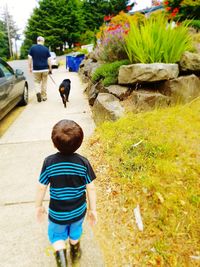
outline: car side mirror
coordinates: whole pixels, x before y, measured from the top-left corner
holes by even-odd
[[[19,69],[16,69],[15,72],[16,77],[21,76],[25,73],[21,70]]]

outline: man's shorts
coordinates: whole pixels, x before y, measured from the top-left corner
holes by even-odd
[[[82,219],[78,221],[67,225],[63,225],[57,224],[49,220],[48,230],[48,234],[49,240],[51,243],[52,244],[60,240],[67,240],[68,237],[73,240],[77,240],[81,237],[82,231],[82,226],[84,218],[82,218]]]

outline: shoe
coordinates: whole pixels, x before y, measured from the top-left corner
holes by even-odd
[[[59,250],[55,252],[55,256],[57,265],[57,267],[66,267],[68,266],[67,261],[66,253],[66,249],[61,249],[63,250]]]
[[[42,98],[41,97],[41,93],[37,93],[36,95],[37,97],[37,101],[40,102],[41,102]]]
[[[70,244],[70,254],[71,260],[73,265],[74,264],[78,263],[81,257],[82,253],[81,249],[80,248],[80,242],[78,242],[78,243],[74,245]]]
[[[47,100],[47,99],[46,97],[41,100],[45,101]]]

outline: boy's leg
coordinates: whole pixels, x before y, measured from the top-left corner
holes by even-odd
[[[80,238],[82,234],[82,226],[84,218],[82,218],[82,219],[78,221],[71,224],[69,228],[70,247],[70,254],[72,262],[73,263],[74,263],[78,262],[81,257],[82,251],[81,253],[80,242]]]
[[[67,267],[66,248],[65,240],[68,238],[69,226],[67,225],[60,225],[49,221],[48,232],[49,239],[52,245],[55,250],[55,256],[57,264],[58,267]]]

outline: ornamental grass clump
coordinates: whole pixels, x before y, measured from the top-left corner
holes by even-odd
[[[168,63],[175,63],[179,61],[184,51],[192,50],[192,38],[188,31],[188,26],[182,23],[174,28],[172,23],[168,23],[164,15],[159,15],[157,18],[151,17],[138,26],[137,24],[130,20],[130,28],[129,32],[125,38],[125,49],[127,53],[129,59],[131,63],[153,63],[157,62]]]

